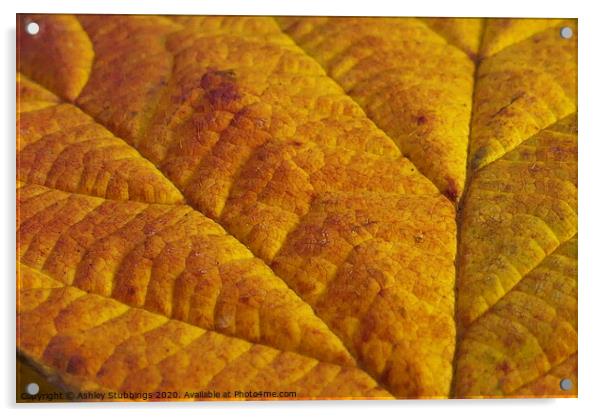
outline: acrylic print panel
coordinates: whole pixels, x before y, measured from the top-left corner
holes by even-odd
[[[19,15],[17,27],[17,307],[18,401],[135,401],[550,397],[577,396],[577,21],[560,19],[361,18],[193,16]]]

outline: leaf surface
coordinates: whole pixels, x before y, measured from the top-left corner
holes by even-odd
[[[467,54],[438,34],[424,20],[395,18],[282,18],[282,27],[306,50],[320,62],[331,76],[364,108],[368,116],[394,140],[401,150],[441,191],[454,201],[461,196],[465,181],[466,153],[469,135],[473,84],[474,63]]]
[[[577,27],[571,20],[356,18],[19,15],[17,178],[18,350],[34,367],[72,390],[196,391],[211,390],[298,391],[298,398],[419,398],[576,395],[577,330],[576,311],[577,215],[576,39],[560,39],[560,26]],[[40,34],[28,36],[22,27],[33,19],[41,25]],[[571,378],[576,386],[566,393],[558,389],[560,378]]]
[[[340,366],[288,351],[283,351],[209,330],[139,308],[123,304],[115,299],[84,291],[79,288],[56,281],[44,273],[20,264],[20,313],[17,321],[22,331],[19,338],[21,350],[31,359],[42,365],[45,372],[58,378],[68,387],[81,391],[180,392],[240,390],[247,386],[264,391],[297,391],[300,398],[364,398],[388,398],[390,394],[376,386],[375,381],[357,368]]]

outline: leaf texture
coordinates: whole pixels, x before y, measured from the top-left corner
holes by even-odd
[[[424,21],[428,26],[444,38],[451,44],[456,46],[466,52],[472,59],[477,59],[480,51],[480,47],[484,24],[484,19],[476,18],[425,18]]]
[[[577,86],[577,34],[564,42],[558,42],[560,28],[567,23],[563,21],[555,21],[555,25],[500,50],[492,56],[486,56],[479,65],[476,82],[469,157],[470,168],[478,169],[497,159],[546,127],[567,116],[576,112]],[[505,39],[518,30],[511,25],[505,32],[494,24],[485,30],[484,49],[488,45],[495,44],[498,37]]]
[[[58,95],[69,100],[74,100],[80,93],[87,81],[94,57],[93,47],[88,36],[75,16],[65,15],[30,15],[18,17],[17,42],[19,46],[17,50],[19,65],[23,65],[28,68],[32,77],[48,87]],[[26,23],[43,21],[44,25],[40,26],[39,36],[29,36],[24,30]],[[36,54],[21,52],[35,50]],[[55,64],[48,67],[49,61]]]
[[[18,15],[17,136],[17,290],[18,352],[43,373],[73,391],[170,391],[237,390],[297,391],[297,398],[420,398],[576,395],[577,147],[576,84],[576,41],[559,38],[561,25],[577,26],[572,20],[357,18]],[[27,35],[22,27],[31,20],[40,23],[39,35]],[[572,378],[576,388],[560,392],[561,378]]]
[[[59,374],[64,384],[84,391],[93,390],[98,391],[121,390],[137,392],[196,390],[235,390],[248,385],[260,390],[295,390],[301,392],[301,398],[344,397],[388,398],[389,394],[378,387],[370,377],[355,368],[342,367],[288,351],[283,351],[231,337],[122,303],[114,299],[91,293],[57,281],[37,270],[21,265],[21,312],[19,317],[21,349],[31,358],[43,364],[47,372]]]
[[[388,18],[282,18],[283,29],[323,65],[331,76],[364,108],[366,112],[396,143],[404,154],[451,200],[456,201],[462,193],[465,179],[466,155],[470,125],[474,64],[465,52],[450,44],[424,21],[416,19]]]
[[[19,130],[17,172],[17,179],[30,183],[44,185],[70,192],[120,200],[134,200],[152,203],[165,203],[178,204],[184,201],[180,191],[160,172],[124,141],[116,137],[75,106],[62,102],[48,91],[19,74],[17,84],[19,105],[17,119]]]
[[[484,168],[474,176],[463,210],[458,278],[457,323],[461,338],[458,353],[456,391],[461,396],[477,396],[481,393],[504,396],[542,375],[577,351],[577,237],[577,157],[576,116],[570,116],[544,130],[503,157]],[[548,393],[562,395],[557,384]]]

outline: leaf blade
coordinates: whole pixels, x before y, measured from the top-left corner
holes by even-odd
[[[513,396],[518,388],[539,377],[577,351],[576,317],[577,243],[577,150],[576,117],[575,113],[537,134],[506,155],[482,169],[474,177],[464,206],[459,255],[457,314],[460,336],[457,355],[456,392],[458,396]],[[550,386],[550,395],[561,394],[558,380],[556,386]],[[512,208],[506,211],[502,204]]]
[[[44,367],[45,372],[77,392],[93,390],[99,392],[132,391],[136,392],[177,391],[183,395],[185,391],[243,390],[296,391],[299,398],[343,397],[390,398],[369,376],[354,368],[343,368],[300,355],[250,343],[157,315],[141,309],[131,308],[112,299],[84,292],[72,286],[66,286],[34,270],[24,267],[21,302],[22,311],[18,311],[19,339],[23,353]],[[291,374],[286,364],[294,363],[298,370],[296,374]],[[41,327],[35,323],[47,323]],[[41,302],[40,295],[47,298]]]

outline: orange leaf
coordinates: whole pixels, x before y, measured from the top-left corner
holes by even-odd
[[[178,393],[146,400],[329,398],[404,398],[577,396],[577,186],[576,21],[555,19],[313,18],[308,17],[19,15],[17,97],[17,347],[21,360],[65,392],[106,394],[104,398],[79,397],[83,400],[145,400],[107,396],[116,392]],[[27,35],[24,26],[33,20],[41,26],[38,35]],[[244,393],[220,398],[202,396],[207,391]],[[564,25],[574,30],[571,40],[559,36]],[[572,387],[561,389],[562,379],[571,379]]]

